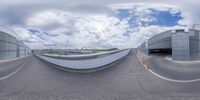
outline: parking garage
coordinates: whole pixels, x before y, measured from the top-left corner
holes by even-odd
[[[139,49],[145,53],[145,54],[150,55],[154,54],[158,55],[171,55],[173,60],[184,61],[196,60],[200,60],[200,31],[195,29],[191,29],[187,30],[183,29],[176,29],[178,30],[171,31],[171,30],[163,32],[159,34],[154,36],[147,40],[147,42],[142,43],[139,47]]]

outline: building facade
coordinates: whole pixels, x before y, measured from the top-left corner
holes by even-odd
[[[10,30],[6,28],[0,27],[0,60],[4,60],[11,59],[15,58],[29,55],[31,52],[30,48],[29,48],[21,41],[19,39],[15,34],[15,33]]]
[[[200,31],[195,29],[183,30],[185,29],[178,29],[180,30],[168,31],[164,32],[154,36],[152,38],[148,39],[148,41],[140,45],[139,48],[140,50],[149,55],[149,54],[154,53],[167,53],[172,55],[172,59],[174,60],[185,61],[196,60],[200,60]],[[146,44],[145,46],[143,45]]]

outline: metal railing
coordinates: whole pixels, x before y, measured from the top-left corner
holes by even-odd
[[[120,52],[121,51],[125,51],[123,50],[115,50],[113,51],[102,52],[96,53],[86,54],[72,55],[63,55],[49,54],[45,54],[41,55],[44,56],[54,58],[60,59],[71,60],[85,60],[98,58],[110,55],[116,53]]]

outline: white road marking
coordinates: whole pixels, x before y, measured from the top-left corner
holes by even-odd
[[[6,79],[7,78],[13,75],[19,71],[26,63],[28,61],[25,62],[16,70],[10,74],[0,78],[0,80]]]
[[[156,73],[150,69],[149,70],[150,72],[159,77],[166,80],[176,82],[195,82],[200,81],[200,79],[186,80],[180,80],[170,79],[160,75]]]
[[[200,81],[200,79],[186,80],[177,80],[168,78],[160,75],[156,73],[152,70],[145,64],[143,63],[141,59],[137,56],[136,51],[135,54],[141,64],[148,70],[153,74],[162,79],[174,82],[195,82]]]

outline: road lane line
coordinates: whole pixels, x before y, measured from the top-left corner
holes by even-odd
[[[5,79],[15,74],[25,65],[27,61],[25,62],[16,70],[10,74],[0,78],[0,81]]]
[[[189,82],[195,82],[200,81],[200,79],[186,80],[177,80],[168,78],[160,75],[155,72],[149,68],[149,66],[143,63],[141,59],[137,56],[136,52],[134,51],[135,54],[140,63],[147,69],[145,70],[148,70],[153,74],[160,78],[168,81],[177,82],[186,82],[184,83]]]
[[[165,80],[166,80],[174,82],[195,82],[200,81],[200,79],[186,80],[177,80],[168,78],[160,75],[156,73],[150,69],[149,70],[150,72],[159,77]]]
[[[138,57],[136,51],[134,49],[134,53],[136,57],[139,61],[145,68],[147,70],[151,69],[149,67],[149,66],[144,64],[142,60]]]

